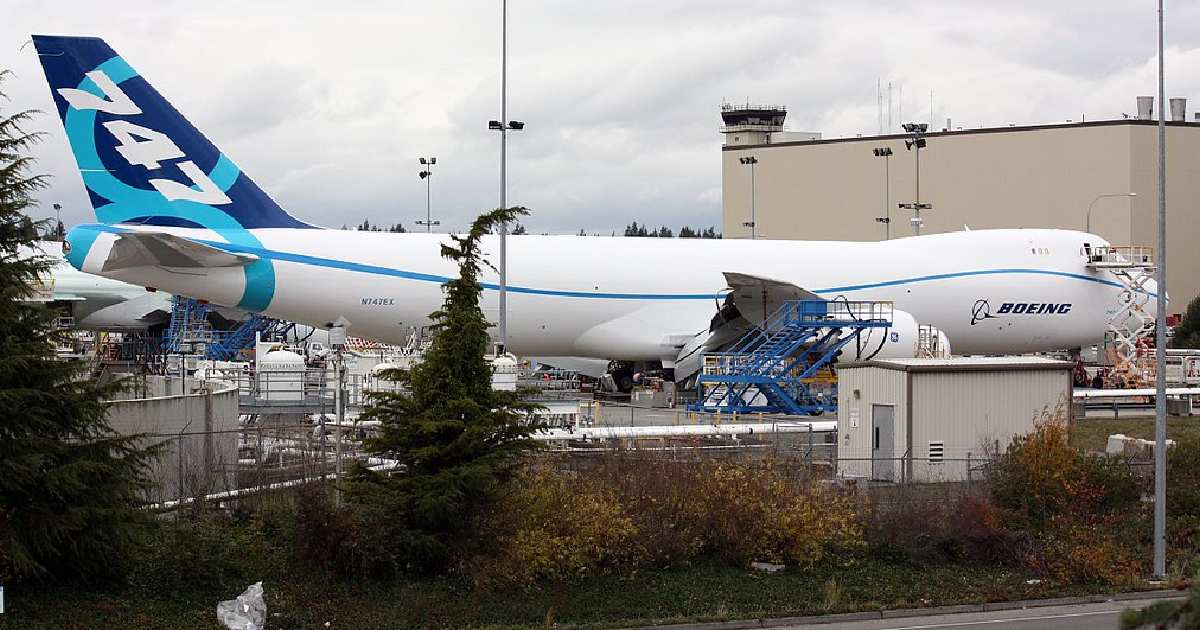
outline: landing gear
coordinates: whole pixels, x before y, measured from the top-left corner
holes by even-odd
[[[615,392],[625,394],[631,393],[638,380],[649,377],[661,377],[665,380],[673,380],[674,370],[669,368],[663,368],[660,361],[610,361],[608,370],[602,382],[607,382]]]

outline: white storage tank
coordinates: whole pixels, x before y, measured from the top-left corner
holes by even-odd
[[[901,358],[838,365],[838,470],[839,476],[898,482],[960,481],[966,479],[973,468],[979,468],[988,452],[1005,449],[1014,436],[1030,432],[1036,419],[1060,411],[1069,422],[1072,394],[1071,363],[1039,357],[1009,357]]]
[[[403,366],[398,364],[389,362],[381,362],[372,367],[369,374],[369,381],[366,389],[369,391],[394,392],[401,391],[402,387],[398,382],[384,378],[380,375],[388,370],[399,369]]]
[[[306,364],[303,356],[288,350],[278,349],[266,353],[257,360],[257,376],[261,401],[287,402],[303,401],[304,397],[304,377],[306,370]]]
[[[494,357],[491,361],[492,365],[492,389],[499,391],[516,391],[517,385],[519,367],[517,359],[513,355],[507,354]]]

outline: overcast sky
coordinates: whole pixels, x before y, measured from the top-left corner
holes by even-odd
[[[786,104],[790,130],[820,131],[828,137],[878,133],[876,80],[892,81],[894,106],[908,119],[930,120],[930,90],[934,91],[933,121],[967,127],[1117,118],[1133,109],[1137,94],[1157,94],[1154,1],[1003,0],[939,2],[646,1],[509,0],[509,117],[529,124],[509,141],[509,201],[535,210],[526,223],[531,232],[619,232],[632,220],[671,227],[720,225],[720,102]],[[498,204],[499,137],[485,123],[500,116],[500,1],[386,2],[169,2],[137,3],[6,0],[0,25],[0,64],[17,74],[3,85],[11,100],[0,107],[45,109],[37,127],[50,133],[38,150],[41,170],[54,175],[52,189],[42,195],[45,212],[58,200],[68,225],[93,219],[31,44],[21,49],[32,33],[100,35],[281,204],[299,218],[331,227],[362,222],[412,224],[424,215],[425,191],[416,157],[436,155],[432,208],[445,227],[463,228],[477,212]],[[1200,2],[1169,2],[1167,7],[1167,96],[1189,96],[1189,111],[1200,107]]]

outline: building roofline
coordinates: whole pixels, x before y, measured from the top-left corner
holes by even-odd
[[[1036,131],[1088,127],[1102,127],[1128,125],[1135,126],[1157,126],[1158,120],[1124,119],[1071,123],[994,127],[948,131],[926,132],[923,137],[932,138],[951,136]],[[869,136],[789,141],[765,144],[722,146],[722,151],[736,151],[791,146],[820,145],[853,142],[875,142],[887,140],[903,140],[911,138],[910,134],[901,133]],[[1200,124],[1186,121],[1166,121],[1167,127],[1188,127],[1200,129]]]
[[[1016,359],[1010,362],[975,363],[968,361],[957,362],[950,360],[916,364],[899,362],[883,359],[843,363],[838,366],[839,370],[872,367],[896,371],[929,373],[930,372],[979,372],[1044,371],[1070,371],[1075,365],[1069,361],[1048,360],[1033,362]]]

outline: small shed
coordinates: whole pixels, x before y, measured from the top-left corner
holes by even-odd
[[[968,478],[973,461],[976,467],[988,452],[1004,448],[1014,435],[1030,432],[1037,417],[1058,412],[1069,416],[1072,396],[1071,362],[1037,357],[1007,357],[904,358],[850,363],[838,366],[838,475],[884,481],[958,481]]]

